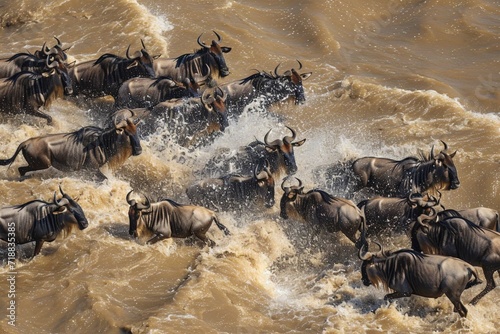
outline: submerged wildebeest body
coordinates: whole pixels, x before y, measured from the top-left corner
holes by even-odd
[[[60,191],[63,196],[59,201],[54,193],[53,204],[40,200],[34,200],[24,204],[0,208],[0,239],[10,243],[15,238],[15,244],[23,244],[31,242],[36,242],[33,257],[38,255],[45,241],[50,242],[54,241],[63,230],[69,231],[73,225],[77,224],[80,230],[87,228],[88,222],[82,209],[75,200],[68,195],[64,193],[60,186]]]
[[[499,215],[498,211],[490,208],[482,207],[476,207],[478,208],[473,208],[458,210],[446,210],[438,212],[438,216],[440,216],[442,220],[446,217],[453,217],[457,216],[462,217],[474,223],[475,224],[485,228],[488,228],[495,231],[500,232],[500,226]]]
[[[454,311],[464,318],[467,314],[467,310],[461,301],[461,296],[464,290],[481,283],[475,268],[463,260],[451,257],[435,255],[425,255],[412,250],[404,249],[393,252],[385,252],[379,244],[381,250],[376,253],[367,252],[362,246],[358,254],[359,258],[363,261],[361,269],[363,283],[367,286],[371,284],[377,286],[381,285],[385,288],[394,290],[395,292],[385,295],[384,299],[388,300],[415,295],[431,298],[437,298],[443,295],[447,296],[454,306]]]
[[[265,109],[278,102],[282,102],[292,98],[296,104],[304,103],[306,99],[303,86],[302,81],[307,79],[312,73],[304,73],[300,74],[294,69],[287,71],[282,75],[278,74],[278,65],[274,71],[274,75],[264,72],[259,72],[239,80],[221,85],[220,87],[224,90],[227,95],[226,103],[229,114],[238,116],[242,114],[246,107],[255,102],[258,102],[260,107]],[[299,71],[303,65],[299,62]]]
[[[278,139],[271,141],[267,140],[272,129],[267,132],[263,142],[257,140],[241,148],[234,154],[228,150],[222,150],[212,158],[206,165],[203,171],[199,172],[206,177],[218,177],[222,175],[234,174],[250,175],[257,164],[261,164],[267,160],[270,166],[270,171],[276,179],[281,178],[282,174],[293,175],[298,169],[295,159],[294,148],[303,145],[307,139],[296,141],[296,133],[292,128],[287,127],[291,132],[293,136],[284,136],[282,140]]]
[[[358,249],[362,246],[366,229],[365,222],[365,218],[363,212],[357,207],[355,203],[347,199],[335,197],[319,189],[314,189],[307,192],[303,193],[302,181],[298,178],[299,184],[288,187],[283,186],[287,180],[286,178],[281,185],[283,192],[280,202],[280,216],[284,219],[288,219],[290,216],[299,218],[316,227],[322,228],[331,233],[340,231],[350,239]],[[355,237],[358,231],[360,232],[360,237]]]
[[[218,132],[223,132],[228,125],[227,115],[225,105],[225,96],[219,88],[211,89],[207,88],[200,97],[173,99],[159,103],[152,108],[148,108],[149,114],[144,120],[144,125],[142,130],[143,134],[148,135],[157,132],[158,129],[167,129],[171,139],[182,146],[189,147],[206,144],[207,138]]]
[[[275,182],[267,163],[262,166],[256,166],[253,175],[249,176],[244,176],[231,174],[218,178],[208,178],[197,182],[186,189],[186,193],[192,203],[213,209],[219,209],[223,211],[249,209],[259,209],[262,205],[268,208],[272,207],[275,202]]]
[[[424,193],[431,190],[440,189],[448,190],[457,189],[460,184],[458,177],[457,170],[452,159],[456,153],[447,153],[448,146],[443,141],[444,149],[438,155],[434,155],[434,146],[431,150],[430,157],[423,157],[420,159],[413,157],[409,157],[399,161],[385,158],[366,157],[355,160],[352,164],[352,170],[359,182],[359,188],[369,187],[373,189],[378,195],[386,197],[405,197],[412,193]]]
[[[107,130],[91,126],[84,127],[77,131],[69,133],[53,134],[31,138],[20,144],[12,157],[8,159],[0,159],[0,165],[7,165],[12,163],[21,151],[28,165],[19,167],[19,172],[22,177],[28,172],[46,169],[52,166],[62,171],[77,171],[82,169],[96,172],[99,179],[106,178],[99,169],[106,163],[111,167],[120,166],[132,155],[139,155],[142,151],[135,124],[128,119]]]
[[[153,66],[153,57],[148,54],[143,42],[142,44],[143,48],[130,57],[129,53],[130,45],[127,49],[126,54],[126,58],[107,53],[102,55],[96,60],[91,60],[76,64],[70,69],[69,73],[72,78],[74,85],[74,95],[81,94],[90,97],[100,97],[110,95],[116,99],[119,89],[124,82],[132,78],[139,77],[149,77],[151,78],[155,76]]]
[[[223,39],[214,31],[219,41],[212,40],[211,46],[205,45],[201,40],[201,34],[196,41],[202,48],[193,53],[185,54],[175,58],[159,58],[155,60],[154,66],[154,70],[157,77],[163,76],[168,77],[180,82],[184,82],[185,78],[195,83],[197,76],[205,76],[210,73],[214,77],[224,77],[230,74],[223,53],[227,53],[231,51],[231,47],[222,47],[218,44]]]
[[[139,236],[138,230],[141,231],[144,227],[155,235],[146,242],[152,244],[167,238],[186,238],[194,235],[204,242],[212,246],[216,243],[205,235],[214,221],[217,227],[227,235],[230,234],[229,230],[220,222],[215,212],[200,206],[180,204],[170,199],[164,199],[152,204],[146,196],[145,202],[139,202],[131,198],[131,190],[127,195],[126,199],[129,206],[128,217],[129,215],[129,234],[135,237]]]
[[[417,251],[421,251],[428,254],[436,254],[457,257],[475,266],[481,266],[483,270],[487,283],[485,289],[472,299],[471,304],[475,304],[485,295],[496,287],[493,276],[495,272],[500,270],[500,233],[479,226],[461,217],[457,214],[451,217],[440,217],[435,212],[431,215],[421,215],[417,220],[412,229],[411,234],[412,248]]]
[[[422,214],[428,212],[429,208],[433,208],[440,207],[439,201],[432,196],[417,194],[410,194],[407,198],[385,197],[378,196],[359,202],[358,207],[363,210],[366,219],[367,233],[372,235],[386,229],[393,229],[399,231],[404,231]]]
[[[0,79],[0,112],[15,114],[22,112],[47,119],[49,125],[52,121],[52,117],[44,113],[40,110],[41,106],[47,108],[51,105],[52,101],[65,95],[69,95],[73,92],[71,79],[64,64],[54,60],[50,65],[47,65],[47,69],[41,73],[36,73],[28,71],[21,71],[6,79]]]

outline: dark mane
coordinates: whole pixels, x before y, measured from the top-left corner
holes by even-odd
[[[74,132],[68,134],[67,136],[72,139],[74,143],[82,143],[85,147],[90,144],[96,141],[99,137],[105,130],[102,129],[98,127],[92,126],[88,126],[80,129]]]
[[[37,79],[40,75],[40,74],[30,71],[25,71],[25,70],[16,73],[10,77],[5,80],[7,81],[11,81],[13,85],[14,84],[20,79],[23,84],[25,82],[23,81]]]
[[[247,77],[240,80],[242,85],[250,81],[260,79],[266,78],[269,79],[274,79],[275,77],[270,74],[263,71],[260,71],[260,72],[252,74]]]
[[[38,60],[40,59],[31,54],[27,53],[17,53],[4,61],[9,62],[18,58],[22,56],[25,56],[31,59],[32,60]]]
[[[330,204],[336,201],[339,201],[345,203],[350,204],[352,203],[348,203],[345,199],[333,196],[325,191],[320,189],[312,189],[306,193],[306,195],[316,192],[320,194],[324,202]]]
[[[174,67],[180,67],[181,65],[193,60],[194,59],[205,55],[209,53],[209,48],[202,48],[193,53],[189,53],[181,55],[175,58],[174,58],[176,62],[176,66]]]
[[[126,59],[124,58],[110,53],[106,53],[102,55],[94,62],[94,65],[100,64],[102,62],[106,59],[108,58],[121,59]]]
[[[42,204],[48,205],[51,204],[42,200],[31,200],[31,201],[21,204],[13,206],[13,208],[18,209],[20,211],[27,206],[36,202],[38,202]]]
[[[186,205],[182,204],[181,204],[171,199],[165,198],[160,198],[159,200],[160,202],[163,201],[169,202],[172,206],[177,207],[182,207]]]

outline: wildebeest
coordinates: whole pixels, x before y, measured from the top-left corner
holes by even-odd
[[[54,241],[63,230],[70,231],[73,225],[77,224],[80,230],[87,228],[88,222],[82,209],[78,203],[74,200],[59,187],[61,193],[63,197],[58,200],[55,192],[52,204],[41,200],[34,200],[20,205],[10,206],[0,208],[0,239],[10,243],[23,244],[35,241],[35,246],[33,257],[38,255],[45,241],[50,242]]]
[[[213,89],[207,88],[200,97],[173,99],[162,102],[149,109],[150,113],[144,120],[143,134],[149,134],[153,133],[162,128],[167,129],[172,139],[181,146],[190,147],[204,144],[208,136],[220,131],[224,131],[228,124],[225,102],[225,95],[219,88]]]
[[[439,202],[433,195],[411,194],[407,198],[385,197],[378,196],[358,202],[358,207],[363,210],[366,218],[367,232],[371,234],[379,232],[384,229],[389,228],[399,230],[403,230],[408,227],[423,213],[429,212],[429,208],[437,207],[441,210]]]
[[[304,194],[301,180],[297,178],[299,184],[286,187],[284,185],[287,180],[286,177],[280,186],[284,192],[280,201],[280,217],[287,219],[291,216],[297,217],[316,227],[325,228],[327,232],[333,233],[339,231],[343,232],[355,245],[359,249],[365,241],[364,237],[366,228],[364,214],[353,202],[347,199],[335,197],[319,189],[313,189]],[[355,237],[358,231],[360,232],[360,237]]]
[[[226,103],[230,115],[239,115],[244,111],[245,107],[258,100],[260,107],[266,108],[275,103],[293,99],[296,104],[305,103],[305,95],[302,81],[308,79],[312,72],[299,74],[295,69],[287,70],[283,75],[278,74],[278,65],[274,71],[274,75],[262,71],[239,80],[221,85],[221,87],[226,93],[228,97]],[[299,70],[303,67],[299,61]]]
[[[115,108],[132,108],[151,107],[161,102],[172,99],[187,97],[195,97],[199,96],[199,89],[202,84],[214,88],[218,84],[211,78],[210,73],[204,77],[199,77],[194,83],[187,79],[182,82],[176,81],[169,77],[145,78],[133,78],[125,81],[119,89],[115,104]]]
[[[464,318],[467,314],[467,310],[461,301],[461,296],[464,290],[481,283],[475,268],[466,262],[456,258],[436,255],[425,255],[409,249],[403,249],[392,252],[385,252],[379,243],[380,251],[376,253],[368,252],[363,246],[357,254],[362,261],[361,271],[363,284],[367,286],[371,284],[377,286],[381,285],[385,288],[394,290],[395,292],[385,295],[384,299],[388,300],[415,295],[431,298],[437,298],[445,294],[454,306],[454,311]]]
[[[364,187],[372,188],[378,195],[389,197],[405,197],[412,193],[423,193],[437,189],[451,190],[459,187],[460,183],[458,176],[457,170],[452,160],[457,151],[448,154],[448,147],[446,143],[442,141],[444,148],[439,154],[434,155],[434,147],[433,145],[429,157],[425,157],[423,153],[421,159],[414,157],[408,157],[402,160],[396,160],[384,158],[369,157],[365,157],[355,160],[352,164],[352,170],[359,181],[361,188]]]
[[[52,101],[64,95],[70,95],[73,91],[71,78],[68,74],[66,66],[58,61],[54,61],[48,66],[48,69],[40,73],[36,73],[27,71],[21,71],[6,79],[0,79],[0,112],[16,114],[22,112],[47,119],[48,124],[52,124],[52,117],[39,110],[42,106],[48,109]]]
[[[144,227],[155,235],[147,241],[147,244],[152,244],[167,238],[186,238],[193,235],[212,246],[216,243],[205,235],[213,222],[226,235],[230,234],[229,230],[220,222],[215,212],[200,206],[180,204],[170,199],[164,199],[152,204],[149,199],[145,196],[145,202],[137,201],[131,198],[132,189],[127,195],[126,199],[129,206],[128,217],[129,215],[129,234],[135,237],[139,236],[138,230],[141,231]]]
[[[441,218],[457,216],[457,214],[462,217],[480,226],[494,230],[500,233],[500,226],[499,215],[498,211],[490,208],[482,207],[476,207],[478,208],[473,208],[458,210],[446,210],[438,212],[438,216],[441,216]]]
[[[31,138],[20,144],[12,157],[8,159],[0,159],[0,165],[7,165],[12,163],[21,151],[28,165],[19,167],[19,172],[22,177],[28,172],[46,169],[52,166],[63,171],[77,171],[82,169],[95,172],[98,179],[106,178],[99,168],[106,164],[113,168],[121,165],[132,155],[139,155],[142,151],[136,127],[133,122],[128,119],[107,130],[91,126],[85,127],[70,133],[52,134]]]
[[[256,166],[252,176],[244,176],[232,174],[217,178],[208,178],[197,182],[186,189],[186,193],[192,203],[213,209],[219,209],[224,211],[233,210],[240,210],[244,208],[258,209],[262,204],[268,208],[274,206],[275,200],[275,181],[269,169],[269,164],[268,162],[261,166]]]
[[[126,49],[126,58],[108,53],[102,55],[96,60],[91,60],[79,63],[75,65],[70,69],[69,73],[73,80],[74,86],[74,95],[82,94],[89,97],[100,97],[110,95],[116,99],[120,86],[126,81],[135,77],[154,77],[153,61],[153,57],[149,55],[144,44],[141,39],[143,48],[132,55],[129,54],[130,46]]]
[[[157,77],[164,76],[170,77],[178,81],[183,82],[186,78],[192,81],[196,81],[196,76],[204,76],[210,73],[214,77],[225,77],[230,73],[223,54],[231,51],[231,47],[224,47],[219,44],[222,40],[218,33],[214,32],[218,39],[216,42],[214,39],[209,47],[201,41],[202,34],[198,37],[197,42],[202,48],[193,53],[185,54],[175,58],[159,58],[155,60],[154,66],[154,70]]]
[[[0,78],[7,78],[21,71],[29,71],[37,73],[40,73],[55,61],[66,64],[67,56],[65,52],[66,49],[62,49],[62,44],[58,38],[54,37],[58,43],[53,48],[49,48],[44,44],[41,50],[37,50],[34,54],[24,52],[15,54],[9,58],[0,60]]]
[[[235,153],[228,150],[220,150],[207,164],[201,174],[213,177],[233,173],[243,174],[243,175],[252,173],[254,166],[266,160],[269,161],[271,172],[276,179],[281,178],[283,173],[290,175],[295,174],[298,169],[295,158],[294,148],[303,145],[307,139],[296,141],[296,132],[292,128],[287,126],[291,133],[291,136],[284,136],[283,139],[276,139],[273,141],[269,141],[269,135],[272,130],[271,128],[264,137],[264,142],[258,140],[254,141],[247,145],[242,147]]]
[[[495,288],[496,285],[492,275],[496,272],[500,270],[500,233],[479,226],[458,215],[447,217],[440,216],[432,209],[432,214],[428,215],[422,214],[417,220],[412,229],[411,234],[412,248],[417,251],[421,251],[428,254],[434,254],[457,257],[475,266],[481,266],[483,270],[487,283],[485,289],[472,299],[471,304],[476,304],[482,297]]]

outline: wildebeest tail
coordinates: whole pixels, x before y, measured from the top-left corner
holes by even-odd
[[[474,277],[474,279],[466,284],[465,289],[467,289],[471,287],[482,283],[482,282],[478,277],[477,273],[474,269],[470,268],[469,267],[469,271]]]
[[[230,235],[230,231],[221,223],[220,222],[217,216],[214,215],[214,221],[219,229],[224,232],[225,235]]]
[[[12,157],[7,159],[0,159],[0,165],[4,165],[3,166],[12,164],[21,150],[25,147],[25,143],[23,143],[19,145],[16,151]]]

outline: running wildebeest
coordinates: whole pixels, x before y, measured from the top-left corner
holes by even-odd
[[[499,215],[498,211],[490,208],[482,207],[476,207],[478,208],[473,208],[458,210],[446,210],[438,212],[438,216],[441,216],[441,218],[458,216],[466,219],[482,227],[488,228],[495,231],[500,232],[500,226]]]
[[[195,83],[197,76],[206,76],[209,72],[214,77],[224,77],[230,74],[223,53],[227,53],[231,51],[231,47],[223,47],[219,45],[222,40],[219,34],[213,31],[219,40],[215,41],[214,39],[209,47],[201,41],[202,34],[198,37],[197,42],[202,48],[193,53],[185,54],[175,58],[159,58],[155,60],[154,66],[154,70],[157,77],[166,76],[183,83],[186,78]]]
[[[142,151],[135,123],[127,119],[113,127],[105,130],[92,126],[84,127],[79,130],[70,133],[52,134],[28,139],[19,145],[13,156],[8,159],[0,159],[0,165],[11,165],[21,150],[28,165],[19,167],[19,172],[22,177],[28,172],[46,169],[52,166],[62,171],[71,171],[86,170],[96,173],[97,178],[101,180],[106,178],[99,168],[106,164],[113,168],[120,166],[132,155],[139,155]]]
[[[219,87],[213,88],[206,88],[203,92],[200,97],[173,99],[159,103],[152,108],[148,108],[149,114],[144,120],[144,124],[142,132],[147,135],[155,132],[159,129],[167,129],[170,135],[170,138],[180,145],[186,147],[191,147],[205,144],[208,138],[218,132],[223,132],[228,125],[227,115],[225,105],[225,96],[223,92]]]
[[[481,283],[476,270],[473,266],[462,260],[453,257],[421,254],[413,250],[405,249],[392,252],[385,252],[379,243],[380,252],[374,253],[368,252],[365,245],[359,250],[358,255],[363,262],[361,267],[362,281],[365,286],[372,284],[376,286],[382,285],[385,289],[393,289],[393,293],[385,295],[384,299],[388,300],[415,295],[431,298],[437,298],[445,294],[454,306],[454,311],[459,313],[460,317],[466,317],[467,310],[461,301],[461,296],[464,290]]]
[[[496,271],[500,271],[500,233],[494,231],[477,225],[458,215],[458,213],[450,217],[444,217],[437,214],[432,208],[432,215],[424,214],[417,218],[417,221],[412,228],[411,235],[412,248],[417,251],[421,251],[428,254],[434,254],[457,257],[475,266],[481,266],[483,270],[487,283],[485,289],[472,299],[470,303],[474,305],[485,295],[496,287],[493,276]]]
[[[255,167],[253,175],[246,176],[231,174],[218,178],[211,178],[200,180],[186,189],[186,193],[192,203],[213,209],[219,209],[223,211],[234,210],[240,210],[244,208],[257,209],[261,204],[268,208],[274,206],[275,200],[275,181],[269,169],[269,163],[266,161],[264,165]]]
[[[314,226],[325,228],[327,232],[331,233],[340,231],[350,239],[358,249],[363,246],[366,228],[364,214],[353,202],[347,199],[335,197],[319,189],[314,189],[303,194],[302,180],[296,178],[299,184],[287,187],[283,186],[287,180],[286,177],[282,182],[281,187],[284,192],[280,201],[280,217],[287,219],[291,216],[297,217]],[[356,237],[358,230],[360,233],[360,238]]]
[[[294,68],[283,73],[282,75],[278,74],[278,65],[274,71],[274,75],[263,72],[259,72],[239,80],[221,85],[220,87],[226,92],[227,96],[226,105],[230,115],[240,115],[248,105],[258,101],[260,107],[266,109],[270,106],[278,102],[283,102],[290,99],[294,100],[295,104],[300,104],[305,102],[305,95],[302,81],[308,79],[312,72],[299,74]],[[299,70],[303,67],[299,61]]]
[[[459,188],[460,182],[458,178],[457,170],[452,159],[457,152],[448,153],[448,147],[446,143],[442,141],[444,148],[439,154],[434,155],[434,146],[432,146],[429,158],[424,156],[420,159],[413,157],[408,157],[400,161],[384,158],[366,157],[355,160],[352,164],[352,169],[360,183],[360,187],[369,187],[376,191],[379,195],[387,197],[405,197],[412,193],[423,193],[437,189],[450,190]]]
[[[53,62],[47,65],[47,69],[39,73],[24,71],[19,72],[8,78],[4,79],[0,79],[0,112],[15,114],[22,112],[46,119],[48,124],[52,124],[52,117],[46,114],[40,110],[41,107],[48,108],[54,100],[63,96],[72,94],[73,91],[71,79],[64,64],[54,60]]]
[[[431,195],[411,194],[407,198],[385,197],[378,196],[359,202],[358,207],[363,210],[365,215],[368,234],[378,233],[382,230],[387,229],[404,230],[410,226],[422,213],[428,213],[429,209],[438,207],[442,210],[438,199]]]
[[[219,177],[219,176],[233,173],[245,175],[251,174],[255,165],[262,163],[267,160],[269,163],[271,172],[276,179],[281,178],[282,174],[293,175],[298,169],[295,159],[294,148],[303,145],[307,139],[296,141],[296,131],[287,126],[291,133],[291,136],[284,136],[283,139],[276,139],[273,141],[269,141],[269,135],[272,130],[271,128],[264,137],[264,143],[258,140],[254,141],[247,145],[239,148],[236,153],[226,149],[220,150],[214,157],[209,160],[201,174],[210,177]]]
[[[145,196],[145,202],[137,201],[131,198],[132,189],[127,195],[126,199],[129,206],[128,217],[129,215],[129,234],[138,237],[144,227],[155,235],[147,241],[147,244],[153,244],[161,240],[168,238],[186,238],[194,235],[211,247],[216,243],[205,235],[211,226],[213,221],[222,232],[226,235],[230,234],[229,230],[220,222],[215,212],[200,206],[179,204],[170,199],[163,199],[155,203],[151,203],[149,199]]]
[[[75,65],[70,69],[69,73],[72,78],[74,86],[74,95],[82,94],[88,97],[100,97],[110,95],[116,99],[119,89],[124,82],[132,78],[139,77],[154,77],[153,61],[154,59],[147,51],[143,41],[141,40],[143,48],[132,55],[129,54],[130,44],[126,51],[126,58],[107,53],[102,55],[96,60],[91,60],[79,63]]]
[[[59,188],[63,197],[58,200],[55,192],[52,204],[41,200],[34,200],[20,205],[10,206],[0,208],[0,239],[10,243],[23,244],[30,242],[36,242],[33,257],[38,255],[45,241],[50,242],[54,241],[63,230],[69,232],[74,225],[78,225],[80,230],[87,228],[88,222],[82,209],[79,204]]]

